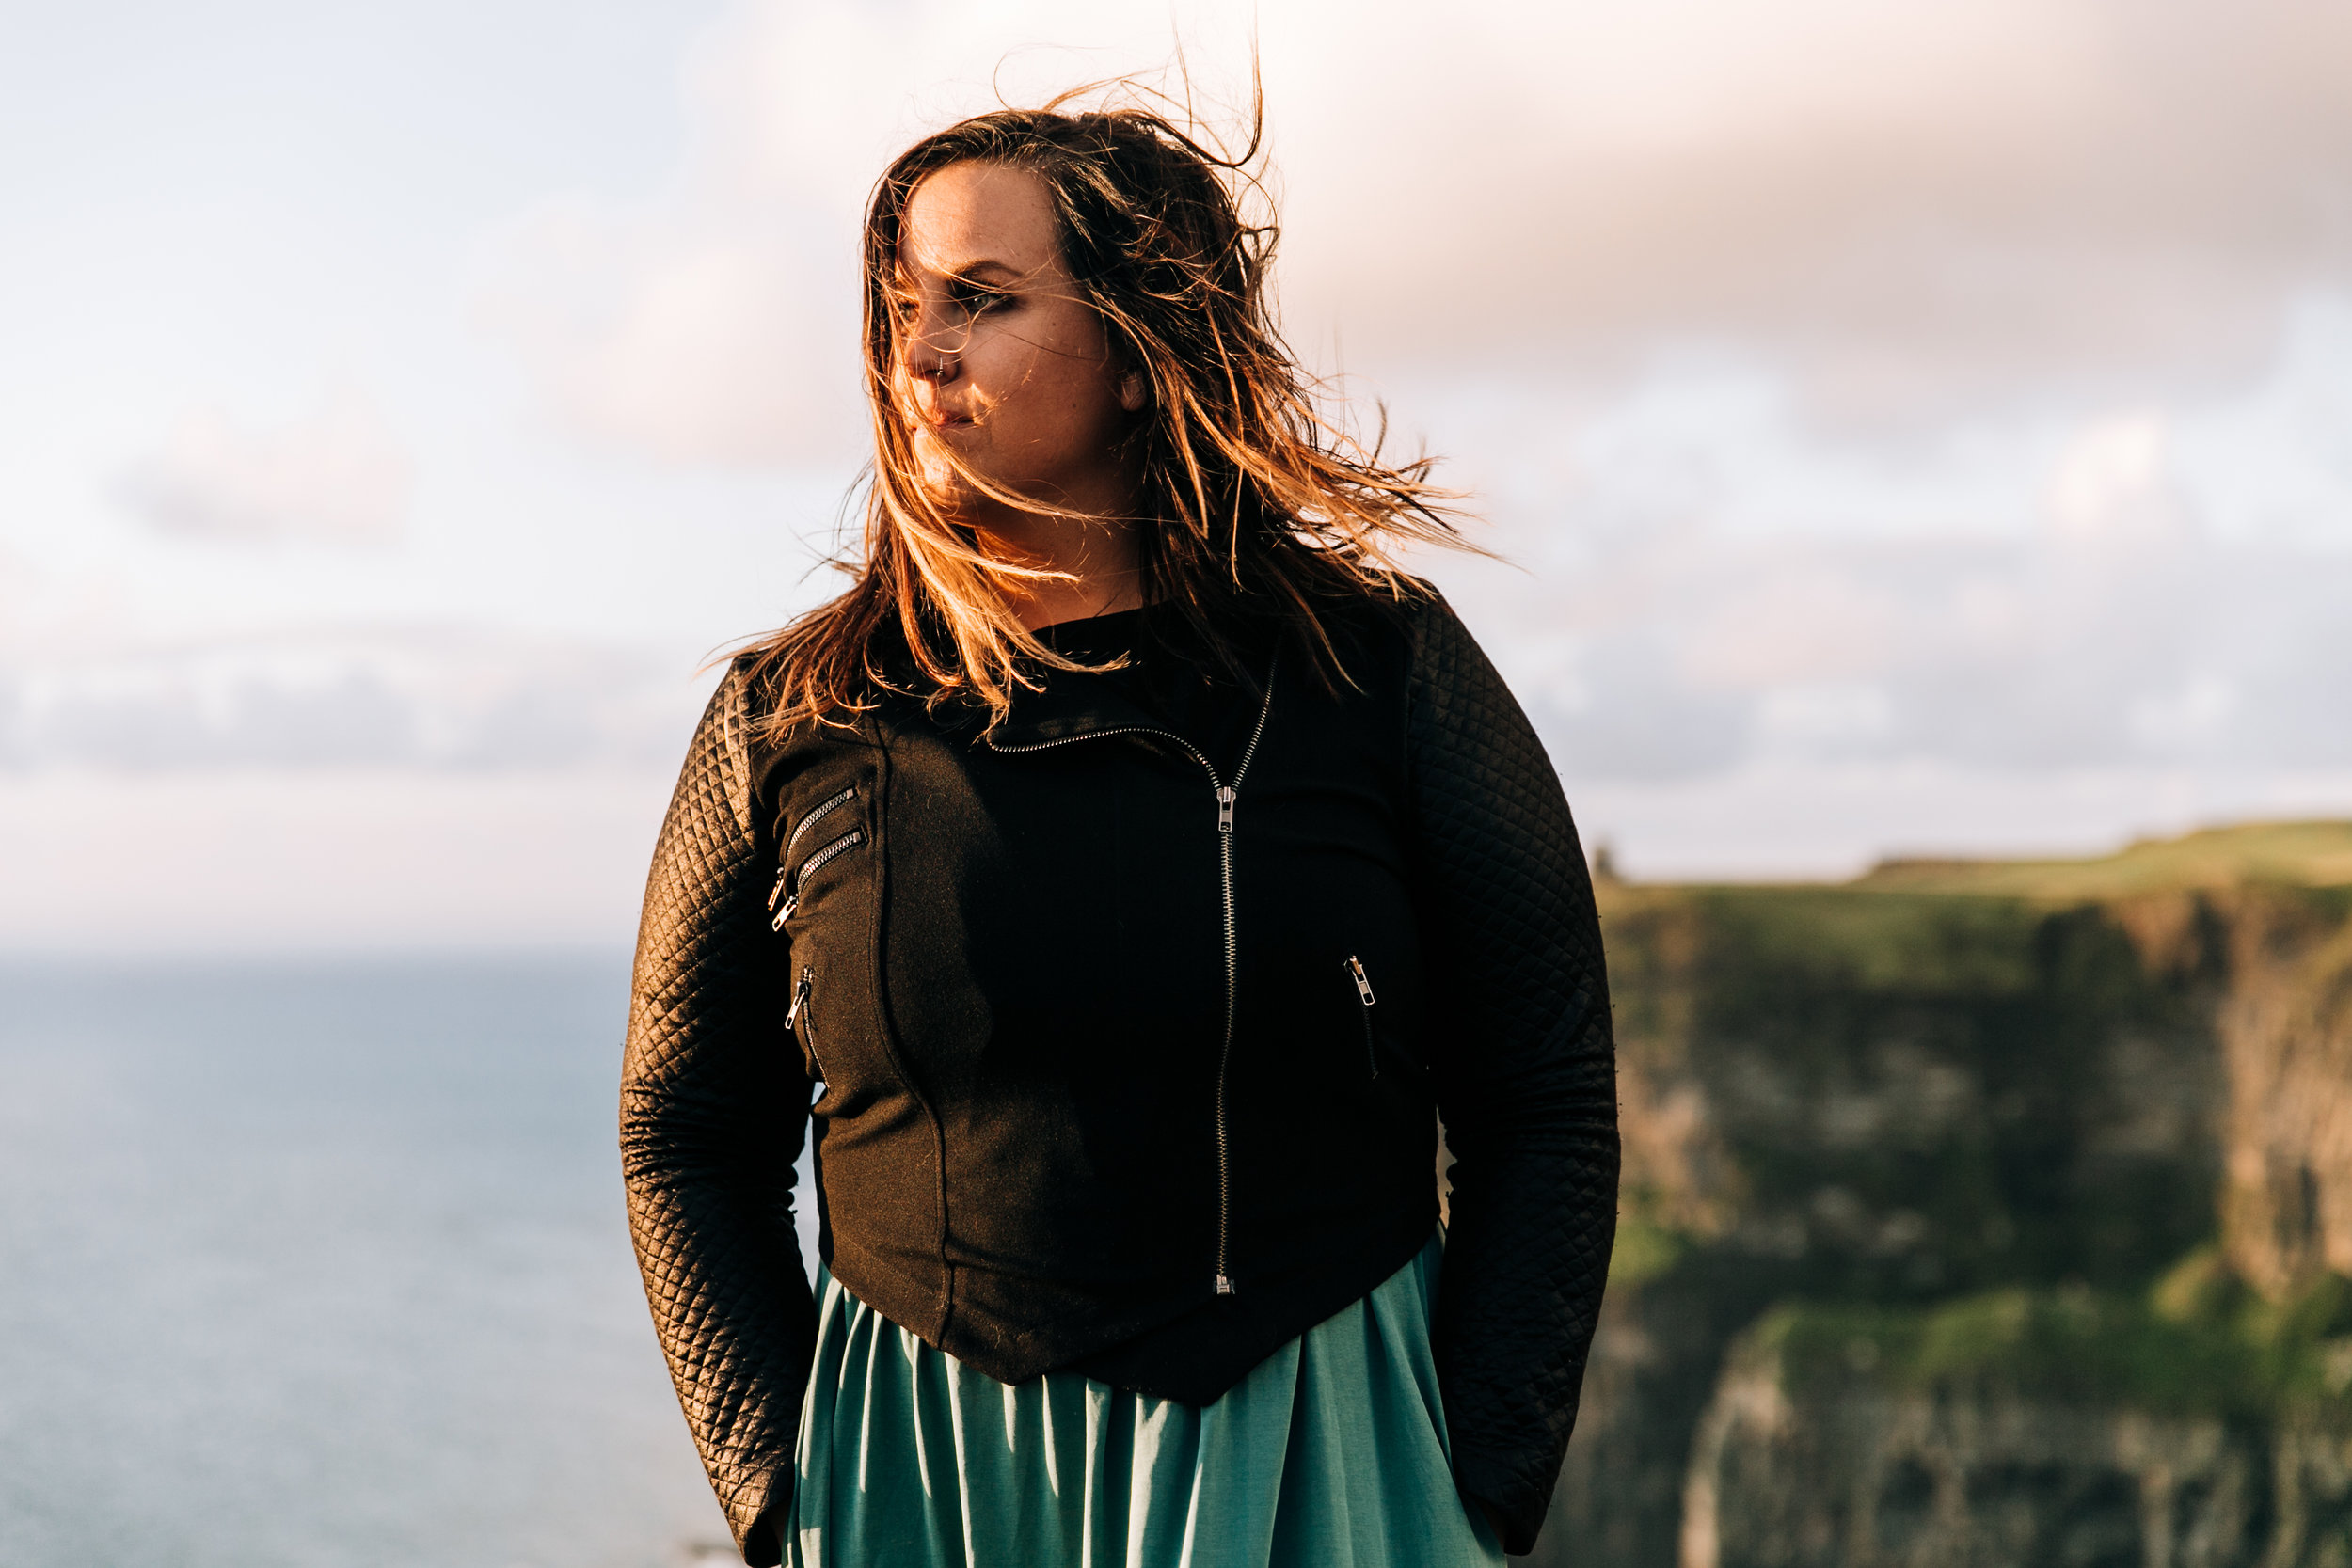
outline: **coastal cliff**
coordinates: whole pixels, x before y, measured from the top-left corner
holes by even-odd
[[[1894,863],[1842,887],[1600,887],[1618,1035],[1626,1160],[1621,1238],[1575,1441],[1536,1562],[1594,1568],[1861,1568],[1862,1564],[2352,1565],[2352,824],[2292,824],[2217,831],[2085,863]]]

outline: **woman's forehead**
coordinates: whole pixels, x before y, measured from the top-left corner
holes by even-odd
[[[983,277],[993,271],[1018,277],[1057,268],[1060,263],[1057,223],[1052,198],[1042,180],[1030,171],[1004,165],[963,161],[936,170],[917,183],[905,205],[896,262],[902,277]]]

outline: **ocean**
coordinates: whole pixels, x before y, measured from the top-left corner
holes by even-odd
[[[0,1564],[19,1568],[673,1568],[734,1560],[670,1388],[639,1288],[626,1227],[614,1136],[615,1089],[628,982],[625,955],[553,958],[0,966]]]

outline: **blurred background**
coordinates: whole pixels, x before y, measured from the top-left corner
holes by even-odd
[[[1241,122],[1254,46],[1284,228],[1278,279],[1295,346],[1471,496],[1502,561],[1427,561],[1523,697],[1607,863],[1633,1135],[1628,1267],[1553,1541],[1582,1563],[2317,1561],[2352,1520],[2286,1502],[2274,1431],[2333,1432],[2352,1344],[2312,1291],[2352,1267],[2352,1069],[2335,970],[2352,847],[2322,828],[2097,859],[2212,823],[2352,817],[2352,12],[2309,0],[1692,0],[1467,7],[824,0],[134,4],[8,7],[0,111],[0,1560],[12,1564],[626,1564],[687,1562],[723,1541],[645,1326],[621,1226],[610,1103],[642,871],[716,651],[819,600],[864,436],[854,348],[856,218],[870,180],[899,146],[966,112],[1183,58],[1211,126]],[[2074,1479],[2057,1457],[1867,1442],[1791,1459],[1787,1432],[1934,1429],[1980,1362],[1903,1360],[1938,1310],[2026,1323],[2153,1323],[2153,1358],[2270,1354],[2219,1403],[2102,1383],[2067,1408],[2172,1412],[2185,1447]],[[1737,1412],[1817,1392],[1756,1370],[1818,1340],[1844,1415],[1742,1428]],[[1863,1486],[1833,1517],[1741,1515],[1740,1477],[1805,1475]],[[1967,870],[1950,856],[2082,857],[2106,869]],[[1869,1321],[1771,1319],[1776,1302],[1835,1298]],[[1950,1544],[1995,1515],[2027,1521],[1979,1558]]]

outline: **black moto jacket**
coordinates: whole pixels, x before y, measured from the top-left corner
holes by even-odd
[[[762,736],[756,694],[739,668],[723,679],[695,736],[657,848],[643,915],[622,1091],[621,1137],[631,1222],[648,1296],[689,1422],[748,1563],[775,1563],[816,1323],[792,1225],[793,1164],[813,1117],[823,1256],[839,1282],[888,1320],[1007,1383],[1064,1368],[1148,1393],[1205,1404],[1288,1339],[1359,1298],[1414,1256],[1434,1227],[1437,1118],[1455,1161],[1434,1343],[1458,1485],[1499,1521],[1510,1550],[1532,1546],[1570,1432],[1613,1233],[1617,1149],[1610,1012],[1591,885],[1558,780],[1520,710],[1451,609],[1434,596],[1341,611],[1334,640],[1354,687],[1330,696],[1269,650],[1261,691],[1227,685],[1176,715],[1131,673],[1055,673],[993,731],[891,701],[849,729],[809,723]]]

